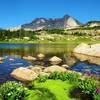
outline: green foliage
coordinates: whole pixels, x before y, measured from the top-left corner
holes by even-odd
[[[53,29],[51,30],[44,30],[49,34],[63,34],[61,35],[67,34],[63,31],[65,30],[57,29]]]
[[[78,83],[78,82],[80,75],[79,75],[75,73],[66,73],[66,77],[70,82],[71,83]]]
[[[45,88],[36,88],[35,91],[35,96],[37,96],[36,100],[56,100],[56,98],[54,94],[49,91],[49,89]]]
[[[94,100],[100,100],[100,94],[94,94]]]
[[[49,92],[51,92],[56,98],[56,100],[72,100],[69,96],[69,92],[70,90],[73,86],[73,84],[71,84],[67,81],[58,80],[48,79],[46,82],[40,83],[36,81],[34,82],[35,84],[33,85],[37,88],[45,88],[49,90]],[[50,97],[47,99],[44,98],[43,100],[52,100],[52,96],[53,97],[52,95],[50,99]],[[41,100],[42,97],[40,95],[40,98],[38,100]],[[32,100],[36,100],[38,99],[29,99]],[[43,91],[42,93],[44,94]],[[36,96],[38,96],[37,94]]]
[[[60,77],[61,73],[59,72],[54,72],[49,75],[49,79],[60,79]]]
[[[45,82],[48,78],[48,76],[39,76],[37,80],[39,81],[37,82]]]
[[[49,77],[51,79],[59,79],[64,80],[62,81],[69,80],[71,82],[78,82],[78,80],[80,76],[77,74],[73,73],[69,73],[65,72],[66,73],[62,72],[54,72],[50,74]]]
[[[35,39],[36,37],[35,36],[37,33],[37,31],[26,31],[22,29],[20,30],[14,31],[4,30],[0,30],[0,40],[3,40],[1,41],[6,40],[8,41],[10,39],[15,39],[13,38],[17,39],[15,38],[23,39],[23,37],[29,37],[31,39]]]
[[[79,87],[84,93],[88,94],[92,94],[93,95],[95,93],[96,89],[96,81],[92,79],[88,78],[87,79],[80,81],[79,86]]]
[[[8,82],[4,83],[4,84],[0,86],[0,94],[1,100],[24,100],[24,96],[25,98],[28,94],[27,93],[28,89],[26,88],[21,84],[14,82]]]

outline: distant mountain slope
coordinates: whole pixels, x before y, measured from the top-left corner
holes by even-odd
[[[28,29],[32,30],[30,29],[34,30],[47,29],[59,29],[72,28],[80,26],[81,24],[79,21],[72,17],[68,15],[66,15],[62,18],[58,18],[52,19],[53,18],[48,19],[44,18],[37,18],[30,23],[22,25],[21,27],[24,29],[28,30]]]
[[[100,21],[89,21],[88,24],[87,22],[85,26],[93,27],[100,26]]]

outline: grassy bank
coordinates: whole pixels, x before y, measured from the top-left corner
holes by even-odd
[[[99,38],[94,37],[90,36],[86,37],[88,36],[76,36],[78,37],[74,36],[69,36],[68,38],[68,36],[64,38],[59,38],[61,39],[57,38],[54,40],[47,40],[49,39],[45,40],[41,40],[37,39],[38,40],[31,40],[19,39],[15,40],[17,39],[11,39],[7,41],[3,40],[4,41],[0,41],[0,43],[21,43],[25,44],[29,43],[36,44],[79,44],[83,42],[85,43],[92,44],[96,43],[100,43]]]
[[[49,92],[53,94],[52,97],[53,98],[53,95],[55,99],[56,97],[56,100],[75,100],[69,97],[69,92],[71,89],[73,85],[71,85],[68,81],[54,80],[47,80],[46,82],[42,83],[35,82],[35,88],[40,89],[44,89],[42,88],[48,89]],[[33,91],[32,95],[31,95],[26,99],[29,100],[34,100],[32,99],[36,100],[39,100],[40,96],[39,98],[36,94],[39,92],[35,90],[36,91]],[[42,96],[40,100],[42,100],[43,97]],[[45,96],[45,99],[46,100],[49,100],[47,99],[46,98]],[[42,93],[43,92],[39,93],[42,94]],[[51,100],[53,99],[49,99],[50,100]]]

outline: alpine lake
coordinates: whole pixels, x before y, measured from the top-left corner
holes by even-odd
[[[2,57],[4,58],[3,62],[0,62],[0,83],[3,83],[10,80],[16,80],[10,76],[10,73],[15,69],[19,67],[27,67],[33,65],[31,66],[38,65],[42,65],[46,67],[50,65],[49,59],[54,56],[60,57],[63,61],[60,65],[65,64],[67,64],[68,65],[70,70],[72,70],[84,73],[87,71],[89,71],[93,74],[100,76],[100,58],[88,56],[80,54],[77,54],[73,53],[73,49],[77,46],[76,45],[68,44],[36,44],[12,44],[4,43],[0,43],[0,57]],[[45,59],[42,61],[28,61],[23,59],[24,56],[31,56],[35,57],[40,53],[41,53],[45,55]]]

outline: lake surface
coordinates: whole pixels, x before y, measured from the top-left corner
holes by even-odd
[[[4,61],[1,63],[0,64],[0,83],[10,80],[16,80],[14,79],[10,76],[10,73],[15,69],[19,67],[26,67],[32,65],[34,66],[35,64],[39,64],[39,63],[27,61],[22,58],[24,56],[28,56],[28,55],[36,57],[37,54],[42,53],[46,55],[44,63],[45,66],[48,66],[49,64],[48,59],[52,57],[53,56],[57,56],[63,59],[63,62],[61,63],[71,66],[71,68],[69,69],[81,72],[85,72],[87,70],[91,71],[91,73],[98,74],[100,75],[100,58],[90,57],[89,56],[87,60],[87,56],[82,55],[78,54],[74,54],[72,53],[73,49],[76,46],[74,45],[68,45],[70,44],[63,45],[59,45],[43,44],[45,45],[41,44],[7,44],[1,43],[0,46],[0,57],[4,57]],[[15,60],[10,60],[13,59]]]

